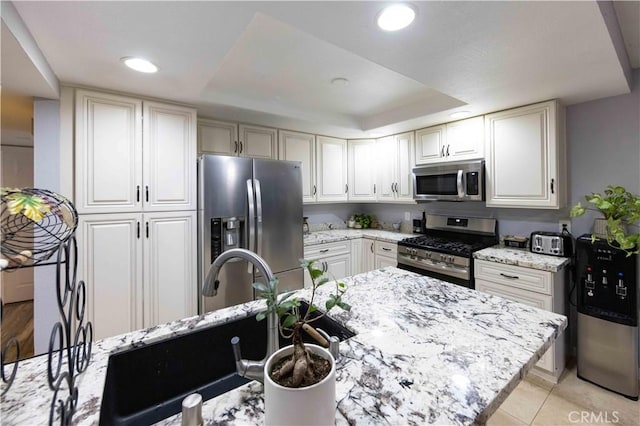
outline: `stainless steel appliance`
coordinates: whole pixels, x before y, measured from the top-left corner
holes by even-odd
[[[556,232],[537,231],[530,234],[530,251],[536,253],[564,257],[571,257],[573,254],[573,240],[570,235]]]
[[[471,218],[436,215],[426,215],[425,235],[403,239],[398,244],[397,262],[399,268],[434,277],[470,288],[475,288],[473,277],[473,263],[472,252],[497,244],[499,240],[496,219],[488,218]]]
[[[577,257],[577,287],[578,291],[577,304],[578,315],[577,322],[577,375],[581,378],[635,400],[639,398],[638,367],[639,369],[638,309],[637,255],[627,256],[625,252],[610,246],[605,240],[597,238],[592,244],[591,235],[583,235],[577,239],[576,247]]]
[[[298,260],[303,257],[303,245],[302,226],[303,222],[301,166],[299,162],[254,159],[212,155],[202,155],[198,161],[198,296],[200,313],[249,301],[254,299],[252,283],[261,279],[258,272],[244,260],[235,259],[224,264],[219,277],[220,284],[215,297],[202,297],[202,284],[211,264],[222,252],[234,248],[245,248],[263,257],[279,280],[279,291],[303,288],[303,273]]]
[[[417,167],[413,169],[414,181],[414,200],[419,201],[430,201],[434,200],[449,201],[481,201],[485,199],[484,182],[484,160],[475,160],[471,161],[444,163]]]

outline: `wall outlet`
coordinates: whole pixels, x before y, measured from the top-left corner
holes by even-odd
[[[409,212],[404,212],[404,220],[406,221],[410,221],[411,219],[411,213]]]
[[[559,220],[559,232],[562,232],[565,228],[567,231],[567,232],[571,233],[571,220],[569,219],[563,219]]]

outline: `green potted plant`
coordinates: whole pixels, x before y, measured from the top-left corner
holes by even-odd
[[[279,333],[286,338],[292,338],[292,345],[282,348],[271,355],[265,364],[264,375],[265,425],[333,424],[335,420],[336,401],[335,394],[335,361],[328,350],[318,345],[305,344],[302,339],[302,331],[310,329],[309,325],[337,306],[348,311],[352,307],[341,299],[346,291],[346,284],[335,280],[335,292],[330,294],[324,305],[326,311],[313,319],[310,314],[319,310],[315,304],[318,288],[329,283],[329,279],[323,275],[323,271],[314,267],[312,261],[301,260],[301,266],[310,274],[312,285],[308,311],[302,316],[300,312],[300,301],[291,292],[278,296],[276,278],[267,283],[254,283],[254,287],[266,301],[267,309],[257,314],[256,320],[262,320],[274,311],[280,319]]]
[[[596,193],[585,196],[586,201],[595,206],[595,209],[584,206],[579,202],[571,208],[570,215],[572,217],[582,216],[588,210],[597,210],[601,212],[606,222],[606,230],[604,233],[596,232],[592,236],[593,241],[598,235],[606,238],[609,244],[617,243],[617,247],[625,251],[629,255],[639,253],[640,234],[628,231],[633,227],[638,228],[635,224],[640,218],[640,196],[631,193],[621,186],[614,186],[610,185],[604,190],[604,194]]]

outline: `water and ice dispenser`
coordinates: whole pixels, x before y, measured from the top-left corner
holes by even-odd
[[[243,248],[246,246],[244,232],[244,218],[234,217],[230,217],[226,218],[211,218],[211,263],[222,253],[227,250],[234,248]]]

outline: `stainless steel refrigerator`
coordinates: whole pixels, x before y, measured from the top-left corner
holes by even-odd
[[[198,295],[200,313],[254,300],[253,282],[263,280],[245,260],[235,259],[228,262],[222,267],[219,277],[220,284],[216,297],[206,297],[202,296],[202,284],[213,260],[223,252],[232,248],[245,248],[263,257],[279,280],[279,292],[303,288],[303,274],[299,261],[303,256],[302,215],[302,182],[300,162],[255,159],[202,154],[198,161]]]

